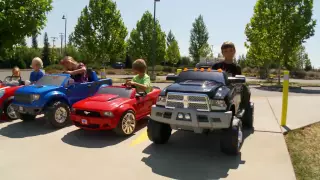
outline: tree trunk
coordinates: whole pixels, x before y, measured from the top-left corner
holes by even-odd
[[[278,85],[282,84],[281,83],[280,79],[281,75],[280,76],[281,70],[281,62],[279,58],[278,63],[278,70],[277,74],[278,78],[277,76],[278,80]]]

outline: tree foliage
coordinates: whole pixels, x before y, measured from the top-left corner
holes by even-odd
[[[12,48],[13,45],[17,44],[26,37],[38,32],[43,28],[45,24],[47,19],[45,14],[52,9],[52,0],[1,0],[0,3],[0,56],[5,48]]]
[[[42,50],[42,57],[43,65],[46,66],[50,64],[50,45],[48,37],[47,32],[45,32],[44,37],[44,46]]]
[[[33,35],[32,38],[32,48],[37,49],[38,49],[38,46],[37,35]]]
[[[280,0],[276,1],[272,0],[258,0],[254,9],[254,14],[250,21],[246,27],[245,33],[247,37],[247,42],[244,44],[249,48],[247,56],[256,66],[268,69],[273,62],[276,61],[280,69],[280,65],[290,70],[295,66],[296,62],[292,62],[296,58],[290,58],[298,47],[307,39],[314,35],[314,28],[316,24],[316,21],[312,19],[313,0]]]
[[[175,39],[173,42],[171,42],[167,49],[166,54],[166,58],[165,58],[168,63],[169,61],[169,64],[174,65],[175,65],[179,62],[180,58],[180,52],[179,48],[178,43]]]
[[[205,55],[205,56],[209,55],[207,54],[208,46],[210,50],[210,48],[208,43],[209,35],[207,28],[204,22],[203,17],[204,16],[200,15],[196,18],[194,23],[192,24],[193,28],[191,29],[190,42],[189,52],[190,54],[193,58],[195,62],[199,62],[201,55]]]
[[[127,35],[127,29],[121,17],[120,11],[117,8],[116,3],[111,0],[90,0],[89,5],[85,7],[82,11],[77,24],[75,30],[71,36],[70,40],[75,47],[81,50],[87,62],[103,62],[107,61],[114,60],[125,57],[125,39]]]
[[[169,47],[172,42],[176,40],[171,30],[170,30],[167,36],[167,47]]]
[[[143,15],[141,19],[137,22],[136,28],[135,28],[131,31],[129,40],[128,41],[128,48],[129,54],[133,59],[141,58],[146,59],[147,63],[151,63],[153,56],[153,36],[154,22],[152,14],[148,11],[146,11]],[[155,28],[156,36],[156,40],[155,59],[157,64],[159,64],[164,61],[166,50],[166,34],[161,29],[161,27],[157,19],[156,22],[156,30]]]

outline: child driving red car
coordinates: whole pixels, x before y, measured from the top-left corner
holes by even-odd
[[[133,62],[132,67],[133,72],[137,75],[135,76],[134,76],[132,80],[128,80],[125,84],[129,86],[135,86],[138,92],[144,92],[148,93],[152,90],[151,89],[150,77],[146,74],[147,66],[144,60],[142,59],[138,59]]]

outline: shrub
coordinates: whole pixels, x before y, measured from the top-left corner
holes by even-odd
[[[175,73],[177,68],[168,66],[165,66],[163,69],[164,72],[171,73]]]
[[[277,69],[270,69],[269,72],[269,74],[276,75],[277,75],[278,71]]]
[[[293,78],[304,79],[305,79],[306,75],[307,75],[305,71],[301,70],[297,70],[295,71],[291,71],[290,74]]]
[[[107,71],[106,74],[111,75],[115,75],[117,73],[113,71]]]
[[[319,79],[320,77],[320,73],[318,72],[306,72],[306,77],[309,79]]]
[[[248,67],[246,67],[242,69],[242,72],[248,74],[252,73],[252,69]]]
[[[44,69],[47,74],[58,73],[62,73],[63,71],[63,67],[61,65],[57,64],[54,64],[44,67]]]

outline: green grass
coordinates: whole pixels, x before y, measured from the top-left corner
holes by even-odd
[[[300,180],[320,180],[320,123],[317,123],[306,127],[288,132],[288,133],[285,137],[293,165],[297,179]]]

